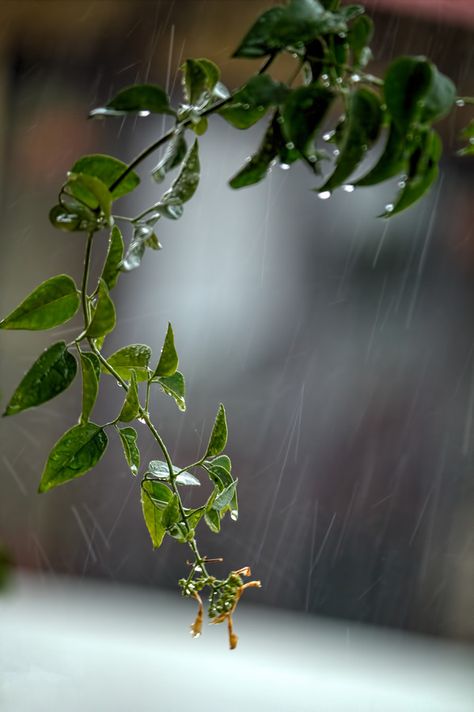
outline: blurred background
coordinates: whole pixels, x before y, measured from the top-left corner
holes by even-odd
[[[106,355],[129,343],[149,343],[158,355],[169,320],[173,323],[181,367],[187,381],[187,412],[182,415],[164,395],[155,394],[151,411],[178,465],[195,460],[207,439],[219,401],[226,405],[230,432],[229,449],[239,481],[240,517],[237,524],[226,518],[218,538],[201,525],[201,551],[226,558],[221,573],[248,564],[264,586],[247,598],[261,604],[456,639],[474,640],[474,226],[472,159],[456,157],[459,130],[473,117],[470,108],[459,108],[439,126],[445,148],[441,176],[430,194],[416,207],[386,223],[375,217],[392,197],[397,183],[335,195],[322,203],[311,190],[316,181],[303,167],[277,168],[257,187],[233,192],[226,183],[259,141],[264,123],[242,134],[215,117],[201,143],[203,180],[180,222],[160,222],[158,234],[164,250],[149,254],[140,269],[121,277],[115,292],[119,325],[103,346]],[[255,16],[273,3],[256,0],[22,0],[0,1],[0,153],[1,213],[0,313],[9,313],[39,282],[62,271],[80,277],[84,238],[54,231],[47,219],[65,173],[82,153],[112,153],[127,162],[169,125],[160,118],[88,121],[87,112],[130,83],[151,81],[166,86],[177,103],[180,99],[179,64],[187,57],[208,57],[221,65],[223,82],[234,89],[259,65],[229,57]],[[35,493],[46,456],[57,438],[77,421],[80,405],[80,377],[71,389],[42,407],[1,421],[0,537],[18,568],[173,589],[185,569],[186,550],[171,540],[153,553],[141,516],[138,481],[130,477],[116,441],[93,472],[45,495]],[[474,94],[474,6],[470,0],[367,0],[376,25],[373,73],[382,72],[392,57],[405,53],[428,55],[458,86],[459,94]],[[28,366],[55,337],[73,337],[76,321],[51,333],[0,332],[2,409]],[[156,156],[141,168],[142,190],[122,201],[116,211],[133,216],[160,195],[148,175]],[[94,412],[95,423],[109,420],[120,406],[121,393],[109,379]],[[139,432],[143,463],[160,456],[144,428]],[[93,266],[100,271],[106,237]]]

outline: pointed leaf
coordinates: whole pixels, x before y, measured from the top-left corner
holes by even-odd
[[[121,116],[131,113],[137,112],[145,116],[151,113],[176,115],[169,103],[169,98],[166,92],[160,86],[149,84],[137,84],[123,89],[104,107],[100,107],[93,110],[88,114],[92,117],[113,116]]]
[[[77,362],[73,355],[67,350],[65,342],[61,341],[52,345],[41,354],[23,378],[10,400],[5,411],[4,416],[16,414],[28,408],[37,406],[55,397],[68,388],[74,379],[77,371]]]
[[[275,121],[274,123],[273,119],[264,135],[263,139],[259,147],[243,167],[229,182],[230,187],[236,189],[254,184],[265,178],[268,173],[273,161],[278,154],[279,144]]]
[[[100,208],[108,222],[110,220],[111,212],[112,196],[106,185],[98,178],[84,173],[71,173],[68,174],[68,180],[62,190],[66,193],[87,206],[92,210]]]
[[[123,257],[124,247],[123,238],[121,232],[117,226],[114,226],[111,231],[109,239],[107,254],[101,277],[110,291],[115,286],[119,275],[120,275],[120,267]]]
[[[288,97],[282,110],[283,124],[283,130],[289,142],[293,143],[296,149],[305,155],[311,150],[315,133],[325,116],[331,104],[334,97],[333,93],[327,89],[317,84],[311,84],[293,90]]]
[[[383,152],[376,164],[367,174],[353,184],[357,187],[371,186],[377,184],[395,176],[405,172],[408,162],[409,153],[406,136],[401,133],[393,122],[390,126],[387,141]]]
[[[213,90],[220,78],[220,71],[215,63],[205,58],[199,59],[187,59],[181,67],[183,75],[183,87],[186,101],[188,104],[195,105],[201,104],[211,97]]]
[[[181,520],[181,514],[179,506],[179,500],[177,495],[173,494],[171,499],[163,511],[162,516],[162,522],[163,526],[167,529],[171,528]]]
[[[156,220],[150,221],[152,224],[141,223],[134,224],[133,238],[128,247],[123,260],[120,265],[120,270],[128,272],[140,266],[146,247],[158,250],[162,248],[154,231],[154,225],[161,213],[157,213],[158,217]],[[154,209],[156,214],[157,209],[156,206]],[[182,214],[182,206],[179,206],[181,211]]]
[[[155,491],[155,485],[160,483],[154,483],[150,481],[143,481],[141,489],[141,497],[143,516],[153,544],[153,548],[158,548],[162,543],[166,530],[162,522],[162,509],[159,508],[155,499],[152,495]],[[171,492],[169,492],[170,497],[171,499]]]
[[[389,66],[384,79],[384,89],[385,103],[394,123],[402,134],[406,134],[410,127],[419,118],[422,107],[422,101],[428,92],[432,79],[432,69],[430,64],[424,57],[399,57]]]
[[[128,390],[122,408],[118,417],[118,420],[122,422],[129,422],[135,419],[138,415],[140,410],[140,406],[138,393],[136,372],[132,369],[131,373],[131,377]]]
[[[100,362],[98,357],[92,352],[81,352],[80,356],[82,376],[82,408],[81,423],[86,423],[89,419],[91,413],[97,398],[98,392],[100,373]]]
[[[421,114],[421,120],[425,122],[435,122],[447,115],[451,110],[455,104],[457,94],[455,85],[450,78],[440,72],[434,64],[431,64],[432,73],[431,82],[427,92],[423,98],[423,108]]]
[[[358,16],[351,25],[347,34],[347,41],[352,51],[353,60],[352,64],[356,68],[365,66],[365,58],[368,56],[366,51],[373,35],[374,27],[373,21],[366,15]]]
[[[121,428],[117,427],[126,461],[133,475],[137,475],[140,464],[140,453],[137,444],[137,431],[132,427],[127,427]]]
[[[219,513],[215,510],[211,508],[206,509],[204,517],[205,521],[209,528],[213,533],[219,533],[221,525]]]
[[[174,336],[171,324],[168,322],[168,327],[161,353],[159,361],[152,378],[173,376],[176,372],[178,365],[178,357],[174,343]]]
[[[115,308],[113,303],[109,295],[108,288],[102,277],[99,281],[99,288],[97,302],[93,314],[91,322],[87,331],[87,336],[93,338],[99,338],[109,333],[114,329],[116,321]]]
[[[185,397],[185,385],[184,376],[178,370],[174,375],[169,377],[161,377],[152,381],[159,383],[163,391],[168,395],[174,399],[179,409],[184,412],[186,410]]]
[[[323,186],[318,189],[319,193],[333,190],[349,178],[364,157],[368,149],[378,137],[382,119],[382,114],[380,106],[380,101],[376,94],[366,88],[360,88],[350,96],[347,113],[348,119],[343,141],[335,169]]]
[[[80,298],[74,280],[66,275],[58,275],[43,282],[12,312],[0,322],[0,328],[5,329],[46,330],[64,323],[73,317],[79,308]]]
[[[128,168],[126,164],[119,160],[111,156],[100,154],[94,154],[81,157],[71,168],[71,173],[81,173],[94,176],[100,179],[108,189],[117,181]],[[134,171],[130,171],[126,176],[111,192],[113,200],[132,191],[136,188],[140,181],[139,177]]]
[[[169,469],[166,462],[155,460],[151,460],[148,465],[147,472],[160,480],[169,481],[170,477]],[[180,468],[173,466],[173,471],[176,476],[175,480],[177,484],[191,486],[198,486],[202,483],[194,475],[187,471],[181,472]]]
[[[393,205],[387,207],[382,217],[388,218],[406,209],[419,199],[426,193],[438,176],[438,164],[442,151],[442,143],[440,138],[436,131],[425,131],[420,138],[418,146],[412,154],[410,158],[408,176],[405,185],[399,193]]]
[[[122,348],[112,354],[107,360],[110,365],[123,379],[129,381],[131,378],[131,370],[135,371],[138,382],[148,380],[149,371],[148,366],[151,356],[151,350],[149,346],[142,344],[133,344]],[[102,371],[110,375],[106,368],[102,365]]]
[[[76,425],[64,434],[55,445],[50,453],[43,472],[38,492],[44,492],[50,489],[84,474],[93,468],[104,454],[108,440],[103,428],[93,423],[89,423],[82,425]]]
[[[212,504],[212,508],[220,513],[226,510],[229,506],[234,496],[238,480],[234,480],[231,484],[218,494]]]
[[[224,406],[220,404],[206,452],[206,457],[211,457],[220,454],[225,447],[227,440],[227,427],[226,416]]]

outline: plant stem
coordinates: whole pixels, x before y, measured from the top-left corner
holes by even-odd
[[[90,324],[90,311],[87,296],[87,288],[90,270],[92,244],[94,232],[90,231],[87,236],[86,248],[84,260],[84,266],[81,290],[81,299],[84,318],[84,328],[83,333],[85,336]]]

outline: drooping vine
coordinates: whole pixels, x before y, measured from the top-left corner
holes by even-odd
[[[81,309],[82,325],[72,342],[56,341],[37,358],[12,395],[3,415],[9,416],[39,405],[62,393],[74,380],[80,367],[82,379],[82,404],[79,421],[56,442],[47,459],[38,488],[41,493],[89,472],[104,455],[111,436],[118,440],[132,477],[140,476],[140,492],[144,520],[154,548],[159,548],[166,534],[189,547],[193,557],[188,575],[178,581],[183,595],[197,600],[198,615],[190,630],[195,637],[201,633],[203,617],[202,590],[209,591],[208,616],[213,623],[227,622],[231,649],[238,644],[231,617],[245,588],[261,585],[259,581],[243,581],[251,572],[247,565],[220,579],[210,574],[208,568],[214,561],[199,552],[196,531],[202,521],[216,534],[225,515],[238,518],[237,484],[228,455],[223,454],[228,437],[224,406],[220,404],[208,443],[199,460],[182,467],[173,463],[168,449],[149,412],[151,392],[157,388],[173,399],[179,409],[185,411],[185,379],[179,370],[172,326],[168,327],[159,359],[155,360],[146,344],[129,344],[108,355],[106,337],[115,329],[116,315],[111,293],[121,275],[139,267],[147,249],[160,250],[156,227],[163,220],[177,220],[198,188],[200,172],[199,137],[208,130],[208,117],[215,113],[240,131],[268,118],[259,147],[228,183],[234,190],[262,181],[276,161],[285,167],[301,161],[318,184],[313,190],[324,200],[340,187],[352,192],[398,176],[398,193],[380,214],[387,219],[411,206],[427,192],[437,177],[442,142],[433,125],[456,108],[474,103],[471,97],[458,97],[453,82],[425,57],[402,56],[391,63],[382,79],[368,72],[373,24],[361,5],[343,5],[337,0],[291,0],[262,14],[244,37],[233,56],[260,60],[260,69],[232,93],[221,81],[219,68],[209,59],[187,59],[181,67],[183,100],[176,108],[161,86],[140,83],[123,89],[105,105],[91,111],[91,117],[169,115],[175,124],[128,165],[111,155],[86,155],[75,162],[59,192],[58,203],[50,210],[50,222],[61,231],[85,233],[84,270],[79,288],[69,275],[53,276],[42,283],[0,323],[2,329],[49,330],[70,320]],[[120,216],[114,212],[114,201],[139,187],[140,179],[136,171],[143,161],[163,145],[167,148],[151,175],[157,186],[175,171],[174,180],[154,203],[135,217]],[[125,393],[120,411],[107,423],[97,424],[91,420],[102,377],[112,377]],[[180,489],[201,484],[199,476],[210,478],[213,493],[197,508],[184,507]],[[160,458],[142,464],[134,420],[145,423],[155,441]],[[90,266],[94,243],[108,232],[108,250],[98,283],[90,284]],[[287,82],[275,81],[270,72],[274,61],[282,52],[290,55],[295,65]],[[459,154],[474,155],[474,120],[462,132],[467,144]],[[370,148],[381,143],[380,157],[366,169]],[[118,224],[122,221],[130,234],[126,247]]]

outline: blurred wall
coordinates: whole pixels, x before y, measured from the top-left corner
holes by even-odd
[[[203,550],[210,556],[224,554],[227,570],[249,563],[265,585],[253,600],[334,616],[456,637],[474,637],[474,479],[473,475],[474,425],[474,247],[472,201],[472,161],[455,157],[457,131],[472,115],[463,108],[440,126],[446,151],[439,182],[419,206],[387,223],[374,218],[393,193],[395,185],[316,200],[313,178],[301,167],[274,171],[261,186],[233,193],[226,182],[260,139],[262,125],[242,134],[215,118],[201,142],[203,174],[199,192],[178,223],[161,224],[162,252],[149,254],[141,269],[122,277],[117,288],[118,328],[106,343],[106,354],[127,343],[145,342],[160,350],[168,320],[172,322],[188,389],[188,411],[182,416],[164,396],[152,402],[152,410],[178,465],[194,460],[207,436],[219,400],[226,404],[230,428],[229,452],[239,479],[241,514],[238,524],[226,520],[221,537],[202,530]],[[87,111],[133,81],[154,81],[167,86],[178,102],[180,89],[176,69],[186,56],[207,56],[221,64],[224,82],[234,88],[255,68],[255,63],[228,59],[257,12],[270,4],[243,0],[150,1],[1,2],[2,203],[1,313],[9,312],[41,280],[61,272],[81,275],[82,237],[54,232],[46,218],[65,173],[80,153],[111,152],[127,161],[166,127],[162,119],[86,121]],[[0,534],[21,566],[172,587],[183,571],[186,550],[171,541],[153,553],[141,518],[138,483],[126,471],[116,442],[93,473],[43,496],[35,494],[43,463],[53,443],[77,418],[81,379],[56,401],[2,422]],[[472,26],[380,13],[376,15],[375,70],[382,72],[390,58],[401,53],[427,54],[458,84],[460,93],[474,93]],[[1,390],[4,404],[39,350],[52,341],[51,333],[1,333]],[[143,167],[143,191],[123,202],[122,212],[137,213],[157,193],[147,174],[157,157]],[[107,421],[120,404],[120,392],[108,381],[93,417]],[[145,432],[140,433],[143,461],[159,456]],[[54,333],[67,339],[77,328],[68,324]],[[100,268],[104,246],[95,259],[95,274]]]

